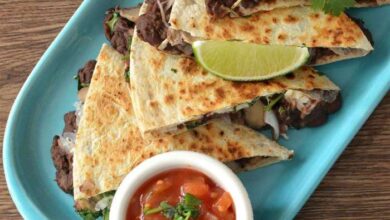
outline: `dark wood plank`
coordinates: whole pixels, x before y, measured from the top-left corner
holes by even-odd
[[[390,129],[390,95],[387,95],[378,108],[355,138],[306,205],[298,215],[296,219],[390,219]],[[2,20],[0,24],[0,139],[3,140],[3,133],[10,108],[17,94],[26,78],[40,57],[79,5],[82,0],[17,0],[11,1],[0,0],[0,16]],[[8,193],[3,173],[2,160],[0,160],[0,219],[21,219]]]

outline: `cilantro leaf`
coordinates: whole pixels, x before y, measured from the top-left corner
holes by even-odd
[[[106,22],[106,23],[110,29],[111,32],[114,32],[116,23],[118,22],[119,18],[120,18],[119,13],[115,12],[110,20]]]
[[[201,202],[199,199],[192,195],[187,193],[188,194],[185,194],[180,203],[178,203],[175,207],[169,204],[165,201],[161,202],[159,206],[155,208],[152,208],[144,210],[144,215],[150,215],[159,213],[163,214],[166,218],[173,220],[187,220],[194,219],[198,217],[200,213],[199,209],[200,209]]]
[[[268,101],[268,103],[266,107],[265,106],[265,111],[271,111],[274,105],[278,102],[279,102],[279,100],[285,95],[283,94],[279,94],[278,96]]]
[[[324,12],[335,16],[339,16],[342,12],[356,4],[356,1],[354,0],[311,0],[312,6],[312,8],[316,10],[320,10],[324,11]]]

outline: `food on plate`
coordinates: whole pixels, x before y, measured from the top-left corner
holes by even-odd
[[[86,63],[84,67],[80,69],[75,77],[78,82],[78,93],[79,101],[75,103],[76,111],[67,112],[64,116],[64,122],[65,126],[61,135],[54,135],[51,148],[51,154],[53,162],[56,168],[56,181],[59,186],[63,191],[73,195],[73,151],[79,120],[81,116],[81,111],[92,76],[96,64],[96,60],[91,60]]]
[[[198,171],[186,168],[180,168],[167,171],[159,174],[142,184],[137,190],[131,198],[128,207],[127,216],[127,220],[142,219],[146,220],[151,219],[159,220],[174,219],[216,219],[235,220],[234,203],[229,193],[224,190],[220,187],[208,177],[202,173]]]
[[[206,123],[211,119],[220,117],[227,118],[237,123],[252,125],[251,120],[265,121],[254,128],[263,127],[267,124],[273,128],[275,137],[279,137],[279,133],[285,134],[286,126],[294,126],[298,128],[309,126],[317,126],[325,122],[328,115],[338,110],[341,106],[340,89],[325,76],[320,74],[311,67],[302,67],[285,76],[261,82],[237,82],[227,81],[208,73],[191,58],[175,56],[162,52],[149,44],[139,39],[137,32],[133,39],[130,58],[131,86],[131,94],[133,102],[134,112],[137,118],[140,131],[146,136],[158,137],[162,135],[179,133]],[[257,114],[244,111],[252,106],[259,108],[259,104],[268,111],[261,111]],[[250,114],[255,117],[260,117],[260,119],[242,120],[249,117],[245,114]]]
[[[106,11],[106,15],[105,19],[103,23],[105,36],[110,42],[113,48],[122,54],[127,55],[129,51],[134,30],[136,20],[138,19],[140,7],[136,7],[126,8],[115,7]]]
[[[125,73],[127,66],[121,54],[106,44],[101,49],[82,110],[81,118],[77,128],[77,133],[74,147],[69,151],[73,153],[73,189],[76,208],[83,217],[95,217],[101,215],[108,215],[110,202],[118,186],[127,173],[144,160],[159,153],[175,150],[189,150],[204,153],[226,163],[235,171],[251,170],[261,166],[292,158],[293,153],[259,133],[245,126],[233,123],[228,119],[221,118],[212,120],[206,125],[198,127],[188,132],[173,136],[168,136],[150,140],[143,139],[139,130],[130,94],[132,89],[126,79]]]
[[[153,46],[165,52],[191,57],[193,52],[190,44],[197,40],[231,40],[248,42],[258,44],[271,45],[304,46],[310,48],[311,54],[307,64],[314,65],[324,64],[347,59],[365,56],[373,50],[370,33],[358,22],[344,13],[339,16],[328,15],[321,11],[316,11],[308,7],[295,7],[278,9],[267,12],[254,14],[249,17],[234,18],[226,17],[214,21],[207,12],[204,1],[187,0],[175,1],[152,0],[146,2],[141,8],[141,14],[136,23],[138,37]]]
[[[253,81],[264,80],[284,75],[293,71],[305,64],[309,57],[309,52],[307,48],[303,47],[272,45],[260,45],[235,41],[197,41],[192,44],[197,62],[205,69],[209,72],[227,80],[240,81]]]
[[[323,10],[328,13],[332,14],[337,15],[341,12],[346,8],[351,7],[373,7],[382,5],[390,3],[390,0],[356,0],[358,1],[350,0],[335,1],[317,0],[275,0],[271,1],[251,0],[195,0],[199,2],[204,1],[206,5],[208,13],[213,16],[218,18],[223,17],[228,15],[233,17],[242,16],[247,16],[257,12],[264,11],[268,11],[279,8],[283,8],[299,6],[307,6],[312,5],[314,9],[319,9]]]

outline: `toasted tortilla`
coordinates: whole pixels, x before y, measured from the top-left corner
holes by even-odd
[[[241,16],[246,16],[251,15],[257,12],[264,11],[268,11],[273,10],[279,8],[283,8],[299,6],[307,6],[311,5],[311,0],[274,0],[272,1],[259,1],[258,5],[255,6],[250,8],[245,8],[237,6],[237,10]],[[374,7],[379,6],[390,3],[390,0],[358,0],[354,7]],[[241,0],[236,1],[241,3]]]
[[[90,84],[77,134],[73,165],[74,197],[76,201],[76,209],[81,210],[93,210],[96,199],[101,194],[115,190],[127,174],[137,165],[151,156],[164,152],[176,150],[189,150],[204,153],[230,165],[233,161],[240,160],[233,166],[237,171],[250,169],[291,158],[293,153],[262,135],[244,126],[233,124],[231,122],[220,119],[211,121],[208,125],[198,127],[190,132],[186,132],[176,136],[170,136],[149,141],[143,139],[137,125],[135,114],[130,96],[131,90],[129,83],[125,80],[125,64],[122,55],[107,45],[103,45],[97,60],[97,64]]]
[[[305,90],[340,90],[337,86],[325,76],[319,74],[313,69],[309,67],[303,67],[286,76],[276,78],[268,81],[239,83],[225,80],[207,72],[192,59],[167,54],[144,42],[136,34],[133,38],[130,58],[131,86],[131,94],[139,128],[143,135],[156,137],[162,135],[179,133],[186,130],[184,123],[201,119],[205,116],[230,112],[247,107],[249,103],[260,97],[283,93],[288,89]]]
[[[219,19],[214,19],[206,12],[205,0],[182,0],[174,2],[170,16],[170,20],[171,28],[182,31],[189,34],[196,39],[227,40],[239,40],[258,44],[273,45],[305,46],[311,48],[327,48],[334,52],[314,61],[313,65],[319,65],[352,58],[361,57],[366,55],[374,49],[364,32],[357,23],[345,14],[342,14],[338,17],[326,14],[321,11],[315,11],[309,7],[293,7],[276,9],[271,11],[257,13],[247,17],[233,18],[227,17]]]

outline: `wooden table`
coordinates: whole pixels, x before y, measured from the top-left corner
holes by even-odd
[[[390,219],[390,95],[388,94],[358,134],[308,202],[298,215],[296,219]],[[0,0],[0,15],[1,19],[0,26],[0,139],[3,140],[3,134],[9,111],[16,96],[26,78],[38,60],[81,2],[81,0],[23,0]],[[21,219],[8,193],[3,173],[2,160],[0,160],[0,219]]]

